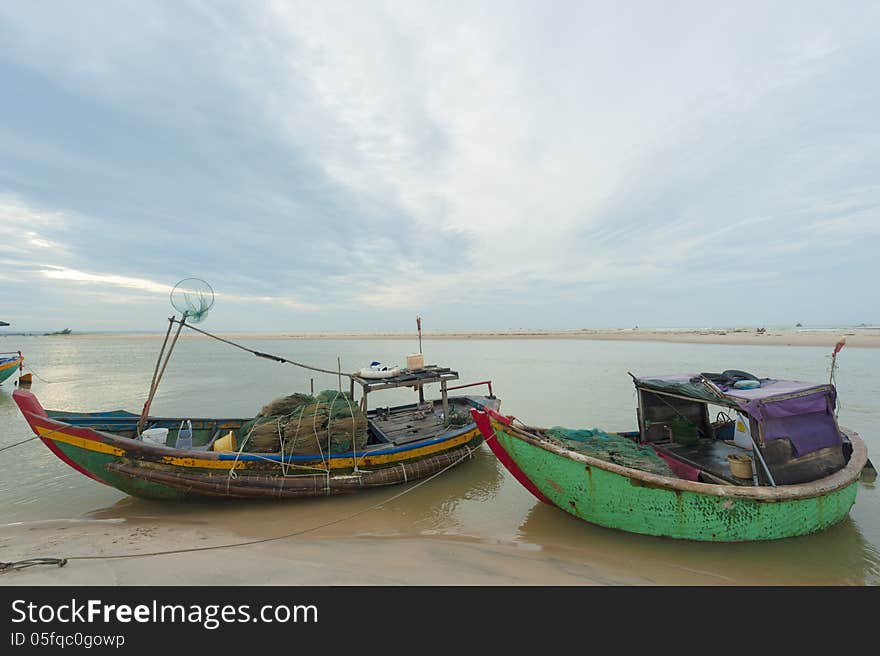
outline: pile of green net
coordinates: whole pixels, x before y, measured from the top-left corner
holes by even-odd
[[[624,436],[605,432],[599,429],[571,429],[560,427],[552,427],[544,433],[565,448],[599,459],[626,467],[640,470],[663,476],[675,476],[667,464],[650,446],[640,444]]]
[[[264,406],[256,417],[242,425],[239,441],[246,440],[244,449],[249,452],[278,453],[283,449],[285,454],[308,455],[344,453],[363,448],[367,441],[367,419],[348,393],[325,389],[316,396],[298,393],[276,399]]]

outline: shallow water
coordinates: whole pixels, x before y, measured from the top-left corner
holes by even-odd
[[[635,535],[593,526],[536,501],[498,463],[484,445],[476,458],[384,505],[311,534],[322,540],[402,540],[393,548],[441,539],[482,545],[474,562],[457,561],[456,567],[480,569],[493,544],[533,554],[527,559],[500,558],[493,565],[501,580],[540,583],[543,569],[528,572],[539,557],[553,563],[555,581],[579,582],[585,567],[601,582],[601,571],[626,570],[649,582],[673,583],[804,584],[880,584],[880,494],[873,483],[861,483],[856,504],[846,521],[820,534],[774,542],[730,545],[693,543]],[[505,411],[531,424],[628,430],[635,426],[635,394],[627,371],[641,374],[741,369],[765,376],[821,381],[827,378],[829,348],[558,340],[454,340],[425,341],[426,361],[458,369],[462,383],[490,379]],[[315,526],[378,505],[403,490],[399,486],[348,497],[285,502],[224,501],[173,505],[134,499],[76,473],[36,441],[0,453],[0,524],[58,519],[124,519],[139,526],[185,525],[257,538]],[[0,351],[22,349],[35,376],[33,390],[46,408],[90,411],[118,409],[141,410],[161,338],[0,337]],[[185,416],[253,416],[267,400],[284,393],[308,390],[313,376],[316,390],[336,387],[336,377],[269,362],[210,340],[189,338],[180,341],[153,405],[153,414]],[[880,447],[876,427],[880,421],[880,349],[846,349],[841,356],[837,381],[841,402],[840,423],[861,433],[876,464]],[[400,340],[251,340],[255,349],[331,369],[339,356],[344,370],[354,370],[374,360],[400,365],[415,346]],[[12,380],[0,387],[0,447],[32,435],[11,398]],[[373,396],[370,403],[388,404],[410,401],[411,390],[398,390]],[[411,560],[430,569],[437,550],[411,548]]]

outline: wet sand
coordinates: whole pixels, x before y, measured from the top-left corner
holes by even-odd
[[[70,560],[64,567],[40,566],[4,574],[1,584],[12,585],[175,585],[185,580],[187,585],[591,585],[652,584],[653,580],[626,570],[623,562],[618,566],[573,561],[547,551],[518,544],[489,544],[463,536],[396,536],[392,537],[360,536],[285,540],[243,547],[149,557],[108,560]],[[49,522],[0,527],[1,560],[45,557],[162,551],[247,541],[242,535],[166,523],[148,526],[119,520],[94,520],[70,522]]]
[[[766,330],[760,333],[755,329],[733,328],[729,329],[651,329],[507,330],[485,331],[427,331],[422,333],[422,340],[570,339],[575,340],[661,342],[677,343],[710,344],[833,347],[841,337],[845,337],[847,347],[866,348],[880,348],[880,328],[802,329]],[[219,337],[234,340],[418,340],[417,334],[409,332],[324,332],[218,333]],[[112,335],[97,333],[85,333],[66,336],[52,336],[53,339],[103,339]],[[129,339],[162,338],[165,334],[153,333],[133,334],[112,334],[113,338]],[[196,333],[183,333],[181,339],[209,339]]]

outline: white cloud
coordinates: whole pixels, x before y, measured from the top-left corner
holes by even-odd
[[[354,5],[273,2],[265,15],[247,24],[215,17],[227,36],[255,29],[261,39],[238,38],[225,65],[232,79],[294,148],[305,150],[336,181],[365,199],[396,208],[439,235],[448,230],[467,235],[469,246],[453,266],[476,280],[539,278],[596,282],[622,279],[682,261],[724,238],[754,215],[724,216],[718,230],[716,217],[698,216],[678,230],[675,216],[658,216],[635,240],[650,248],[641,251],[629,243],[606,244],[600,251],[578,236],[613,225],[605,214],[619,198],[644,186],[644,175],[659,189],[664,179],[693,184],[725,163],[726,151],[736,147],[737,133],[721,136],[716,130],[738,129],[736,116],[758,114],[825,72],[853,31],[844,23],[815,16],[794,27],[767,30],[767,18],[743,11],[691,7],[677,12],[648,8],[642,17],[597,6],[568,6],[549,13],[527,4],[522,12],[497,12],[497,5],[474,5],[457,12],[445,6],[404,3]],[[427,274],[416,265],[391,267],[383,287],[362,292],[361,299],[380,304],[406,303],[418,289],[424,295],[454,290],[458,276]],[[486,256],[503,261],[504,275],[487,273]],[[784,223],[791,218],[777,214],[763,220]]]
[[[567,306],[574,294],[586,299],[593,288],[638,290],[650,300],[651,288],[683,274],[704,280],[725,280],[723,268],[746,254],[768,274],[809,269],[823,241],[843,247],[863,240],[861,255],[877,234],[877,191],[864,177],[878,165],[873,84],[877,54],[872,8],[844,11],[819,4],[793,10],[761,3],[718,6],[696,3],[673,5],[542,4],[318,3],[268,2],[239,11],[210,4],[137,6],[111,10],[105,21],[118,29],[96,29],[89,16],[72,29],[13,11],[16,56],[86,97],[100,97],[114,112],[139,111],[174,123],[178,105],[198,108],[213,83],[247,121],[240,134],[214,134],[208,152],[236,160],[235,137],[255,133],[326,176],[340,200],[337,216],[351,216],[351,235],[310,234],[327,217],[319,215],[295,225],[312,268],[289,284],[280,280],[285,263],[275,243],[272,274],[206,253],[196,264],[228,268],[237,293],[226,300],[272,303],[303,311],[337,310],[358,303],[385,309],[456,303],[465,288],[473,294],[546,292],[545,303]],[[146,270],[89,261],[49,259],[45,254],[65,251],[63,232],[73,213],[47,212],[10,195],[0,197],[0,235],[4,252],[39,264],[42,278],[97,288],[166,295],[168,289]],[[257,182],[235,189],[268,216],[308,216],[330,193]],[[172,201],[144,194],[147,216],[177,211]],[[266,230],[247,244],[252,251],[282,240]],[[286,284],[309,286],[308,294],[269,293]],[[194,203],[182,178],[179,192],[187,211]],[[180,224],[197,223],[184,212]],[[132,227],[120,217],[119,232]]]

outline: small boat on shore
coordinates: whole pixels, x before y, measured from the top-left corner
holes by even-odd
[[[430,366],[415,372],[402,369],[396,376],[377,380],[352,377],[352,390],[358,382],[364,391],[358,408],[351,393],[334,393],[332,400],[305,413],[260,418],[263,423],[252,418],[147,417],[141,431],[142,415],[123,411],[85,413],[45,410],[32,392],[17,389],[12,396],[33,431],[59,459],[86,476],[137,497],[165,500],[182,500],[200,497],[277,498],[314,497],[356,492],[382,486],[416,481],[437,474],[470,458],[482,441],[482,435],[467,413],[472,408],[497,410],[499,402],[489,389],[489,396],[448,397],[447,391],[474,386],[468,385],[447,388],[447,382],[459,378],[452,369]],[[407,387],[417,389],[420,399],[413,404],[367,410],[367,392]],[[278,450],[250,450],[247,443],[252,431],[261,425],[268,428],[263,437],[279,435]],[[349,406],[347,416],[339,418],[349,433],[331,433],[327,422],[337,415],[334,406]],[[285,441],[282,436],[309,434],[317,448],[312,452]],[[425,402],[423,387],[434,383],[441,385],[441,399]],[[347,438],[354,448],[341,448]],[[306,430],[292,433],[301,423]],[[362,426],[366,435],[355,434]]]
[[[16,373],[21,371],[24,359],[20,351],[14,352],[0,353],[0,385]]]
[[[757,378],[744,372],[732,371],[722,373],[633,377],[638,397],[638,431],[618,433],[527,426],[490,408],[470,411],[491,450],[516,479],[540,500],[591,523],[636,533],[692,540],[727,542],[769,540],[808,534],[826,529],[844,519],[854,503],[862,471],[868,463],[866,446],[856,432],[838,427],[835,413],[836,391],[833,385]],[[721,409],[711,422],[710,407]]]
[[[383,368],[381,377],[374,376],[380,362],[358,373],[343,373],[338,359],[336,371],[315,367],[249,348],[193,326],[205,318],[215,302],[213,288],[201,279],[191,278],[180,281],[171,291],[171,304],[182,316],[169,318],[168,328],[157,359],[147,398],[140,415],[124,411],[98,412],[46,411],[31,392],[17,389],[12,396],[32,430],[59,459],[86,476],[134,496],[163,500],[182,500],[201,497],[266,498],[296,498],[335,495],[424,479],[441,473],[471,457],[482,442],[481,433],[469,415],[470,408],[497,410],[500,404],[489,381],[449,387],[448,383],[459,378],[458,372],[434,365],[424,366],[421,357],[413,368]],[[263,359],[332,375],[338,380],[338,390],[325,390],[317,395],[297,393],[275,399],[250,418],[151,417],[150,406],[184,327]],[[411,387],[417,394],[417,403],[369,410],[369,393]],[[448,391],[488,385],[488,396],[449,397]],[[441,389],[438,403],[424,400],[424,387],[437,383]],[[361,385],[361,398],[355,402],[355,385]],[[349,378],[350,388],[343,393],[343,377]]]

